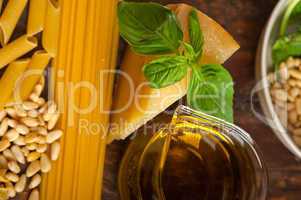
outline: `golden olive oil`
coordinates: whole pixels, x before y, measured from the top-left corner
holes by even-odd
[[[119,187],[121,199],[127,200],[165,200],[261,200],[265,199],[267,180],[265,168],[259,157],[258,153],[255,149],[255,145],[247,134],[240,129],[229,124],[199,113],[195,113],[188,109],[183,107],[178,110],[171,124],[168,128],[162,130],[151,136],[146,136],[142,135],[135,138],[129,146],[121,165],[119,176]]]

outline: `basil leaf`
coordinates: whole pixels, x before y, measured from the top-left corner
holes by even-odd
[[[164,57],[146,64],[143,69],[146,79],[150,82],[150,86],[154,88],[161,88],[166,87],[175,83],[181,80],[187,73],[188,66],[187,59],[186,57],[182,56],[174,56],[172,57]]]
[[[277,40],[273,46],[272,51],[272,55],[274,63],[277,66],[283,61],[287,59],[291,56],[301,56],[301,33],[299,30],[299,32],[292,34],[291,35],[282,37]]]
[[[180,44],[183,39],[183,33],[179,25],[176,17],[174,13],[169,9],[159,4],[153,3],[141,3],[120,1],[118,8],[118,13],[120,32],[121,36],[130,44],[135,52],[148,55],[153,54],[159,54],[176,52]]]
[[[204,42],[204,39],[203,34],[201,29],[199,20],[197,12],[194,8],[190,13],[189,16],[189,31],[190,41],[193,48],[197,55],[197,58],[201,56],[202,54]]]
[[[193,71],[191,79],[189,85],[188,89],[187,98],[189,106],[195,109],[217,117],[225,120],[232,123],[233,121],[233,97],[234,93],[232,77],[229,73],[223,66],[219,65],[205,65],[200,67],[193,67]]]

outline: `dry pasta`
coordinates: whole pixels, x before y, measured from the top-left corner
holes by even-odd
[[[0,110],[2,110],[8,101],[9,101],[15,87],[15,82],[16,84],[17,80],[22,78],[23,73],[26,69],[27,68],[30,61],[30,59],[22,59],[24,60],[19,60],[11,63],[8,67],[0,80],[0,91],[4,91],[6,92],[1,92],[0,99]]]
[[[93,95],[89,93],[86,89],[81,88],[74,94],[69,94],[68,91],[64,91],[63,100],[65,107],[62,111],[62,115],[60,127],[66,131],[61,141],[62,151],[62,155],[58,161],[54,164],[54,168],[43,181],[41,196],[41,200],[51,200],[55,199],[59,200],[70,199],[79,200],[83,199],[96,200],[101,199],[101,192],[102,174],[104,159],[105,145],[105,136],[107,132],[109,115],[99,111],[102,109],[109,110],[111,102],[111,93],[113,81],[112,74],[101,74],[101,72],[114,69],[116,55],[118,36],[116,21],[116,12],[117,0],[106,1],[92,0],[87,1],[77,0],[64,0],[62,3],[62,11],[63,15],[61,21],[62,27],[59,44],[58,57],[54,66],[54,75],[63,70],[65,75],[56,77],[55,99],[58,100],[62,95],[57,85],[62,82],[65,84],[71,83],[76,84],[82,81],[88,81],[96,89],[98,98],[96,107],[89,114],[83,114],[68,112],[74,104],[82,108],[86,108],[93,99]],[[102,124],[101,128],[93,133],[79,127],[78,122],[83,120],[93,124]],[[72,126],[70,126],[70,115],[73,115],[72,121],[77,122]],[[72,99],[72,105],[67,103]],[[101,87],[100,82],[104,84]],[[103,86],[106,90],[102,90]]]
[[[30,0],[29,7],[29,11],[27,27],[27,34],[30,35],[34,35],[42,31],[44,26],[45,15],[47,6],[47,0]]]
[[[32,92],[35,86],[39,81],[45,70],[51,58],[49,54],[44,51],[37,51],[32,57],[32,58],[28,66],[26,71],[23,76],[23,77],[16,85],[15,91],[12,98],[11,102],[17,102],[25,100],[29,98],[29,96]]]
[[[30,51],[36,47],[38,42],[36,38],[25,35],[24,35],[0,49],[0,69],[2,68],[11,62],[22,56]]]
[[[4,10],[0,18],[0,41],[2,45],[6,45],[9,40],[23,11],[27,3],[27,0],[9,0],[7,5]]]
[[[59,3],[54,0],[47,0],[47,6],[45,20],[45,24],[42,39],[42,44],[44,48],[51,56],[55,56],[57,52],[57,48],[59,35],[60,19],[60,8],[58,4]]]

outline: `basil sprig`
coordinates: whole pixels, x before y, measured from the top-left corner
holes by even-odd
[[[233,82],[231,76],[223,66],[215,64],[199,65],[198,62],[203,54],[204,39],[196,9],[194,9],[189,13],[188,26],[189,29],[190,43],[183,42],[183,32],[175,15],[170,9],[159,4],[153,3],[139,3],[123,1],[119,3],[118,10],[119,23],[121,36],[125,39],[136,53],[148,55],[150,54],[161,55],[159,58],[144,65],[143,72],[151,87],[156,88],[163,88],[181,81],[187,74],[189,70],[192,72],[188,88],[187,98],[189,106],[193,108],[228,121],[233,123]],[[162,55],[167,53],[170,55]]]

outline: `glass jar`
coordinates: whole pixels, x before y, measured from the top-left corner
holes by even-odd
[[[203,113],[195,111],[185,106],[181,106],[177,108],[171,123],[155,134],[151,135],[138,135],[131,142],[125,154],[120,167],[118,180],[120,195],[122,200],[208,200],[262,200],[266,199],[267,189],[267,171],[261,155],[255,143],[249,135],[239,127]]]

